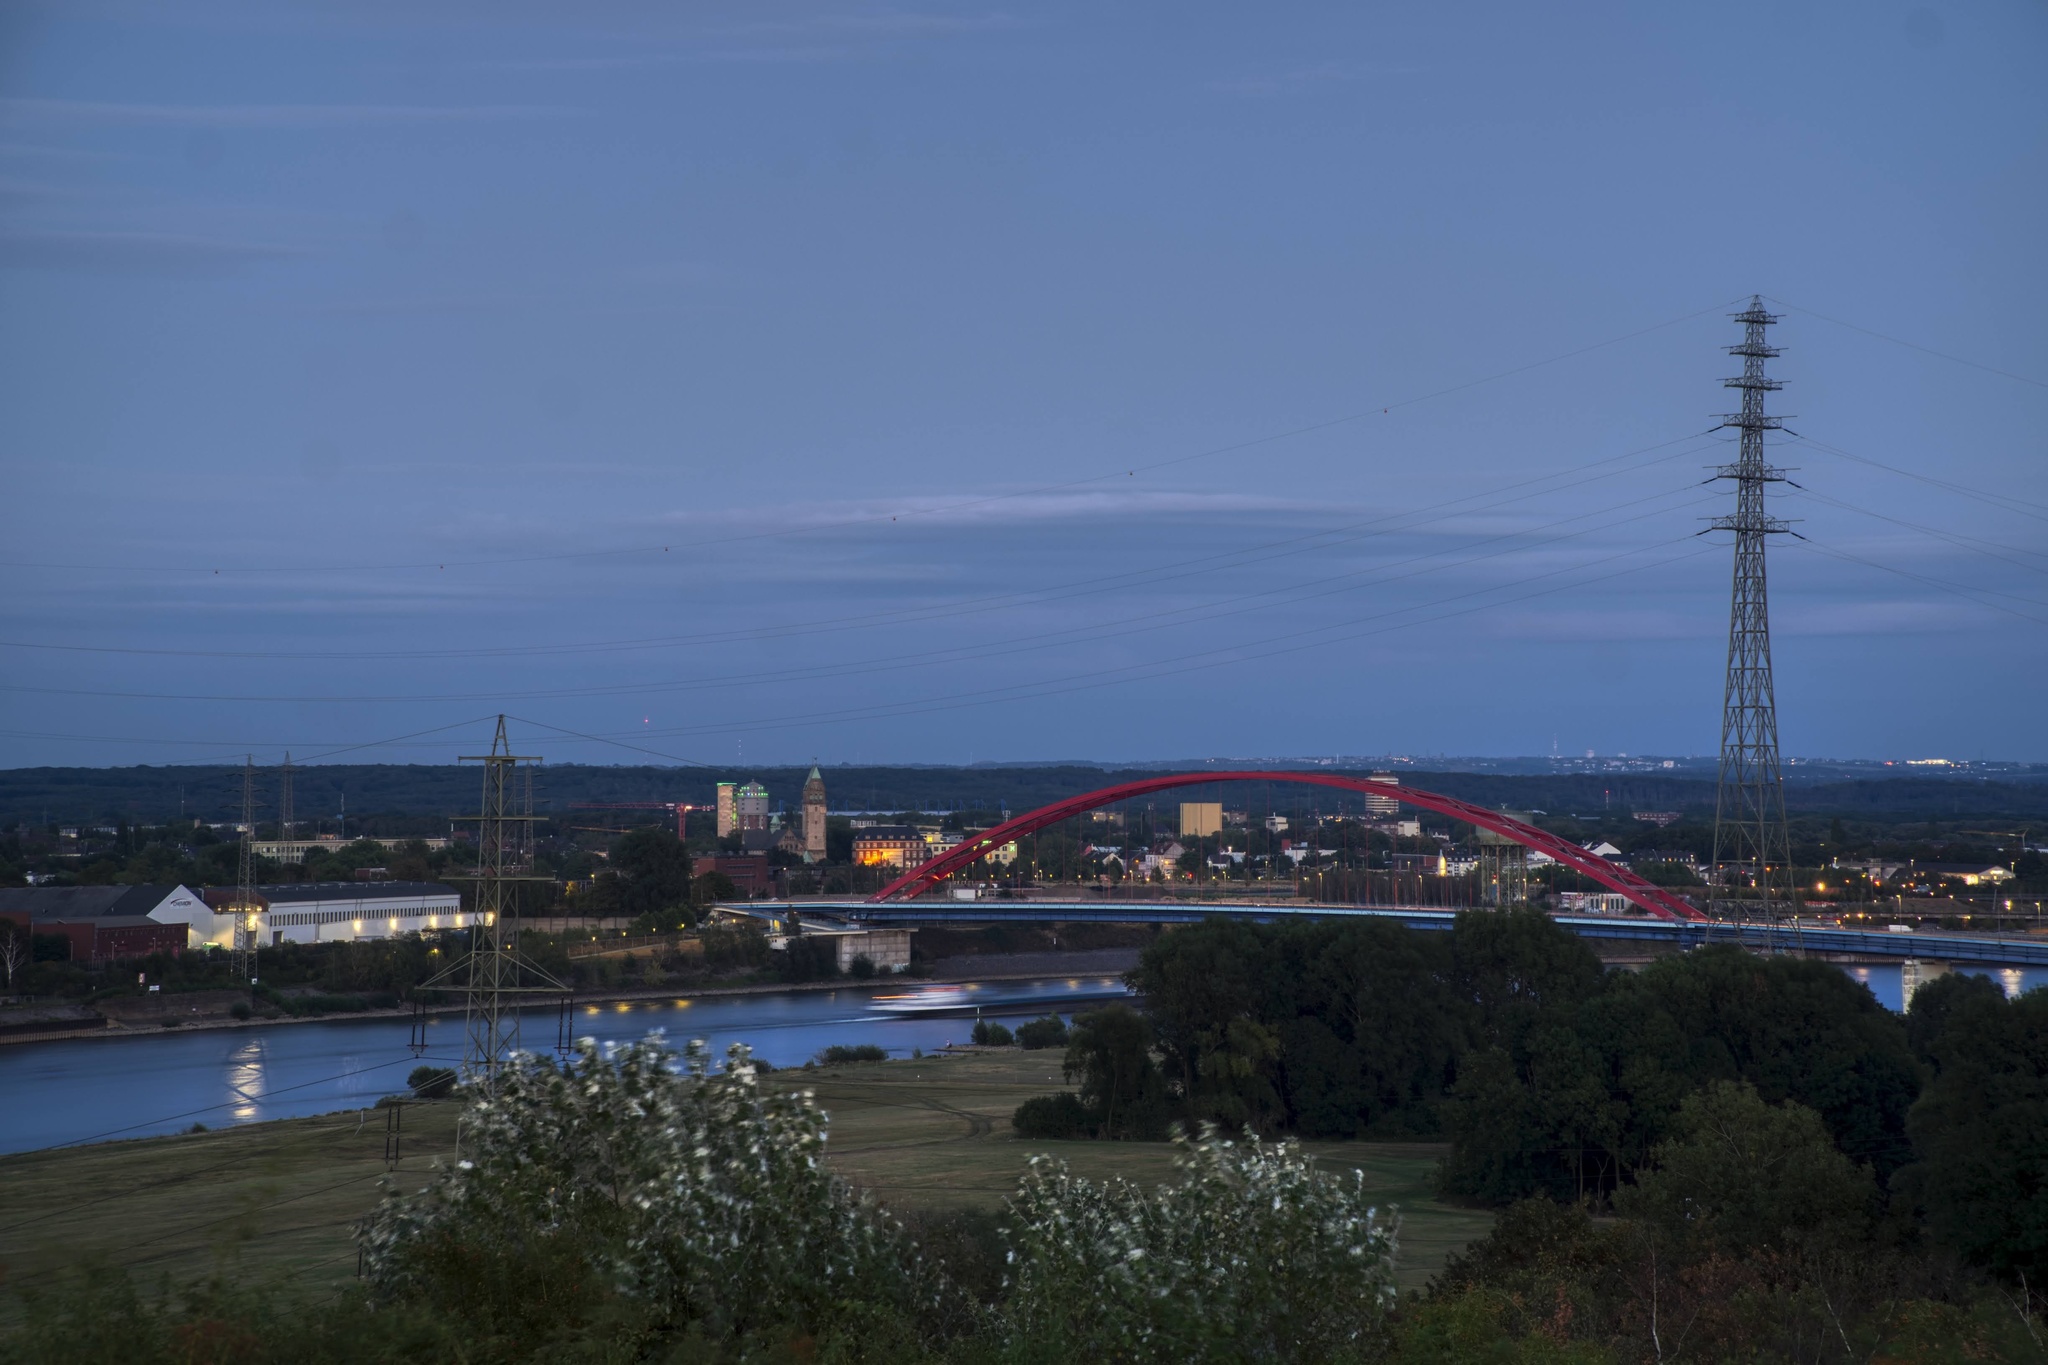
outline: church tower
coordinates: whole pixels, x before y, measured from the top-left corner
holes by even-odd
[[[824,862],[826,854],[826,797],[825,786],[819,769],[814,765],[802,789],[804,856],[807,862]]]

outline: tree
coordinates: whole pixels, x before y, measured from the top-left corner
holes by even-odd
[[[4,971],[6,986],[11,993],[17,971],[29,962],[31,950],[27,934],[17,929],[11,921],[0,921],[0,971]]]
[[[651,917],[661,923],[649,927],[672,928],[689,924],[692,899],[691,862],[681,842],[667,829],[647,827],[630,831],[613,844],[610,864],[625,880],[622,909],[636,917]]]
[[[1010,1209],[1014,1288],[1001,1310],[1001,1333],[1032,1360],[1315,1362],[1378,1358],[1395,1297],[1396,1220],[1374,1208],[1361,1174],[1327,1177],[1292,1143],[1231,1142],[1208,1127],[1197,1140],[1176,1138],[1176,1178],[1152,1190],[1118,1179],[1099,1186],[1071,1174],[1063,1163],[1035,1157]]]
[[[2025,1275],[2030,1286],[2048,1284],[2048,991],[2036,990],[2009,1002],[1994,987],[1988,992],[1958,983],[1929,1002],[1945,1014],[1944,1026],[1927,1039],[1937,1074],[1909,1115],[1908,1128],[1917,1160],[1894,1180],[1901,1193],[1921,1204],[1937,1237],[1969,1260],[2007,1276]],[[1923,998],[1945,983],[1938,980],[1915,995],[1914,1011],[1920,1011]]]
[[[608,1302],[615,1315],[637,1317],[644,1335],[694,1333],[730,1342],[771,1325],[819,1326],[863,1310],[926,1311],[952,1291],[922,1264],[897,1226],[832,1176],[822,1159],[827,1120],[808,1094],[764,1091],[745,1047],[730,1048],[724,1069],[714,1072],[703,1043],[693,1043],[680,1059],[656,1039],[603,1050],[587,1039],[566,1063],[520,1053],[502,1075],[495,1096],[474,1099],[463,1117],[464,1156],[417,1193],[391,1193],[358,1230],[366,1280],[378,1301],[420,1303],[503,1342],[577,1339]]]
[[[1063,1069],[1070,1082],[1078,1078],[1081,1101],[1096,1118],[1103,1136],[1143,1139],[1162,1137],[1166,1127],[1166,1096],[1159,1070],[1151,1052],[1152,1032],[1144,1016],[1120,1002],[1075,1017]]]
[[[1794,1250],[1846,1245],[1862,1239],[1873,1211],[1878,1191],[1867,1170],[1854,1164],[1838,1150],[1816,1111],[1791,1101],[1769,1106],[1748,1083],[1720,1081],[1688,1097],[1680,1108],[1674,1137],[1654,1150],[1652,1168],[1616,1193],[1617,1210],[1650,1223],[1667,1240],[1701,1253],[1719,1252],[1738,1256],[1761,1250]]]

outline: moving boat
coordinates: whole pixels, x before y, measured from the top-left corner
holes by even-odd
[[[970,996],[966,988],[953,985],[931,985],[917,987],[903,993],[874,996],[871,1008],[877,1011],[888,1013],[915,1013],[963,1008],[969,1004]]]

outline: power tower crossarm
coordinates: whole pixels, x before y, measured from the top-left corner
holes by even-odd
[[[1736,482],[1735,513],[1712,520],[1710,528],[1735,534],[1730,618],[1712,867],[1718,913],[1746,917],[1744,890],[1752,890],[1759,917],[1768,923],[1789,911],[1796,927],[1796,893],[1792,883],[1769,633],[1766,547],[1768,536],[1791,531],[1790,523],[1767,513],[1765,495],[1768,484],[1786,481],[1786,472],[1765,460],[1764,433],[1781,428],[1782,418],[1764,412],[1764,396],[1782,385],[1765,374],[1765,361],[1782,353],[1767,342],[1766,329],[1777,321],[1756,296],[1747,310],[1734,316],[1744,327],[1744,341],[1728,350],[1743,359],[1743,373],[1724,382],[1741,393],[1741,412],[1727,415],[1723,424],[1740,432],[1738,461],[1718,467],[1713,477]]]

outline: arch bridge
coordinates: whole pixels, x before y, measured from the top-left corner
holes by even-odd
[[[1393,800],[1473,825],[1537,851],[1617,893],[1651,915],[1669,921],[1702,921],[1708,917],[1683,899],[1561,837],[1488,808],[1437,793],[1350,776],[1308,772],[1214,771],[1163,775],[1110,786],[1055,802],[1008,820],[905,872],[870,898],[871,905],[909,897],[928,890],[1009,843],[1080,814],[1131,799],[1174,789],[1237,781],[1260,781],[1325,787]]]

